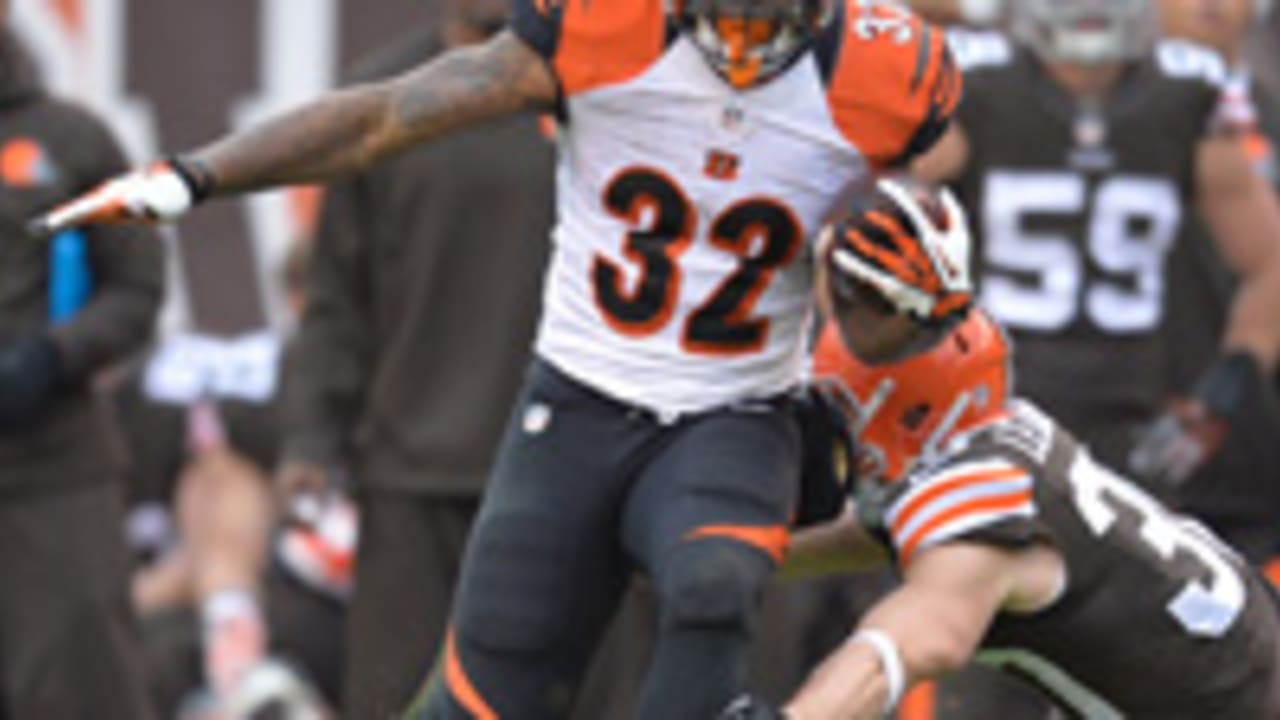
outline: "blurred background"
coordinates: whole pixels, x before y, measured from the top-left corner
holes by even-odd
[[[354,60],[433,20],[433,0],[218,0],[12,0],[12,26],[34,55],[51,90],[85,104],[107,121],[133,159],[153,158],[261,120],[331,87]],[[184,222],[177,230],[170,289],[164,319],[165,329],[195,326],[218,334],[234,334],[284,319],[281,296],[272,279],[281,266],[291,241],[306,240],[313,227],[317,195],[312,191],[257,196],[239,206],[228,204]]]
[[[282,363],[314,270],[308,264],[324,201],[320,188],[302,188],[213,204],[163,232],[166,241],[165,292],[154,343],[133,349],[94,378],[95,388],[109,403],[123,450],[124,524],[131,553],[130,605],[142,621],[142,677],[158,717],[203,718],[256,717],[318,718],[336,716],[371,718],[403,703],[408,679],[352,678],[344,666],[344,615],[350,598],[356,537],[369,531],[354,514],[406,494],[463,502],[457,515],[440,520],[454,562],[480,490],[386,488],[350,503],[349,482],[360,462],[326,455],[320,471],[341,502],[322,492],[277,498],[294,477],[285,435],[297,426],[284,420]],[[436,0],[10,0],[10,25],[52,93],[86,106],[110,128],[133,164],[198,145],[210,138],[260,121],[342,82],[370,57],[414,34],[435,34],[440,21]],[[841,580],[780,590],[769,598],[758,684],[769,696],[782,697],[823,652],[841,639],[852,621],[847,608],[882,586],[878,579],[859,588]],[[644,587],[636,589],[600,659],[581,717],[622,717],[635,689],[652,620]],[[1251,30],[1246,52],[1259,85],[1259,116],[1280,118],[1280,12]],[[507,367],[491,368],[500,391],[486,397],[475,435],[495,440],[524,358],[518,351]],[[537,267],[510,282],[524,292],[526,316],[509,320],[510,343],[528,338],[537,301]],[[262,669],[255,684],[242,685],[234,702],[207,700],[227,665]],[[550,187],[550,141],[532,130],[523,137],[545,165],[520,168]],[[349,409],[342,433],[360,436],[366,453],[376,456],[377,432]],[[929,699],[904,705],[903,718],[966,717],[941,711],[946,702]],[[402,665],[401,675],[422,677],[434,650],[408,664],[401,658],[372,658],[367,666]],[[393,566],[376,586],[385,596],[398,593]],[[354,682],[377,700],[343,698],[343,686]],[[76,717],[51,710],[13,716],[13,720]],[[338,377],[350,368],[335,360],[319,370]],[[372,535],[394,543],[393,522]],[[1260,134],[1274,163],[1277,139]],[[483,462],[467,465],[467,476],[483,477]],[[369,348],[341,339],[357,355]],[[280,715],[259,715],[272,701]],[[434,418],[433,432],[453,418]],[[261,663],[266,656],[283,660],[279,666]],[[487,444],[469,451],[486,458]],[[1267,551],[1250,558],[1265,566]],[[394,638],[398,628],[376,630]]]

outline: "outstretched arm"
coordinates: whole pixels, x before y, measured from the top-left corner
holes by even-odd
[[[994,615],[1003,608],[1021,612],[1042,607],[1054,597],[1061,580],[1061,560],[1050,548],[1039,546],[1017,553],[978,544],[950,543],[922,552],[906,570],[903,585],[872,607],[851,639],[825,660],[813,673],[785,709],[791,720],[879,719],[913,683],[944,674],[962,666],[972,656]]]
[[[550,68],[534,50],[508,29],[484,44],[454,49],[401,76],[389,80],[338,91],[258,127],[226,137],[194,153],[190,158],[211,175],[211,195],[238,193],[279,185],[306,183],[361,170],[379,158],[468,124],[505,115],[527,107],[551,107],[558,91]]]
[[[484,44],[456,48],[397,78],[337,91],[257,127],[224,138],[190,154],[119,177],[37,219],[30,228],[33,233],[52,233],[77,225],[175,219],[205,197],[249,192],[276,186],[314,182],[364,169],[380,158],[465,125],[506,115],[527,107],[551,107],[557,96],[557,81],[542,56],[508,29]]]

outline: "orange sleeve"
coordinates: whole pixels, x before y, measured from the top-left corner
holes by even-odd
[[[662,55],[668,40],[667,18],[664,0],[513,0],[512,26],[515,33],[545,58],[555,73],[566,96],[621,82],[640,74]]]
[[[846,0],[841,37],[828,80],[828,98],[834,120],[841,133],[877,167],[901,166],[930,148],[942,136],[959,102],[963,81],[945,41],[944,33],[903,9],[881,5],[865,7],[856,0]]]

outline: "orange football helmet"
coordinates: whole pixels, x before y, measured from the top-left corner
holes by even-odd
[[[1011,391],[1010,344],[1000,328],[982,311],[974,310],[934,347],[901,362],[869,366],[846,349],[835,326],[827,325],[814,352],[814,382],[846,413],[857,445],[859,477],[891,482],[902,479],[919,459],[938,451],[949,438],[1005,416]]]
[[[735,88],[744,89],[765,81],[785,70],[808,46],[827,15],[828,0],[671,0],[671,12],[679,27],[685,31],[713,69]]]

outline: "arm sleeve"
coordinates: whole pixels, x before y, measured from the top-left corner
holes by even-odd
[[[944,134],[956,109],[963,87],[963,78],[942,31],[902,11],[886,5],[863,11],[858,22],[840,21],[838,47],[828,47],[824,52],[831,57],[819,63],[827,63],[828,100],[835,124],[845,138],[878,169],[902,167],[931,148]]]
[[[567,97],[636,77],[661,57],[669,41],[666,6],[663,0],[512,0],[511,26],[514,33],[543,57],[557,80],[562,94]]]
[[[328,189],[308,272],[307,305],[297,334],[285,357],[284,458],[324,465],[345,465],[349,459],[349,443],[359,416],[371,367],[370,308],[368,281],[369,244],[373,241],[365,178],[359,177],[332,185]]]
[[[923,41],[929,56],[937,58],[924,69],[923,90],[927,96],[924,112],[915,131],[900,155],[891,165],[904,166],[931,149],[944,135],[955,115],[963,93],[963,77],[943,33],[934,29]]]
[[[64,376],[71,379],[84,378],[142,348],[151,336],[163,294],[164,275],[163,244],[156,231],[146,227],[96,226],[85,230],[93,281],[93,293],[88,303],[70,320],[53,328],[51,333],[59,352]],[[124,157],[115,141],[101,124],[86,117],[84,126],[75,137],[75,163],[67,166],[75,168],[76,175],[71,186],[75,193],[83,192],[126,169]]]
[[[1002,459],[965,461],[942,468],[915,481],[892,501],[884,515],[884,525],[904,566],[921,550],[949,541],[968,540],[1004,546],[1026,545],[1045,535],[1035,504],[1032,477],[1025,469]]]

